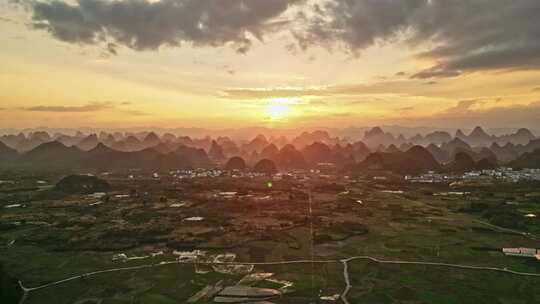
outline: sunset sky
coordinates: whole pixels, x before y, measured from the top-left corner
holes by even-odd
[[[540,0],[505,1],[501,0],[454,1],[440,0],[311,0],[60,0],[56,1],[0,0],[0,128],[101,126],[106,127],[131,127],[138,126],[228,128],[259,126],[282,128],[299,127],[335,127],[389,125],[449,127],[527,127],[540,129],[540,10]]]

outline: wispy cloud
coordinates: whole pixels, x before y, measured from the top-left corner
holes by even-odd
[[[270,98],[291,97],[318,96],[326,96],[330,94],[327,88],[315,88],[300,87],[296,88],[232,88],[223,90],[219,93],[223,97],[233,99],[266,99]]]
[[[126,114],[134,116],[146,116],[151,115],[148,113],[143,111],[137,110],[120,110],[120,112]]]
[[[40,106],[26,107],[20,108],[21,110],[35,112],[74,112],[72,113],[81,112],[93,112],[105,110],[114,108],[114,104],[111,102],[93,102],[85,105],[71,106]]]
[[[397,111],[404,112],[406,112],[414,110],[416,108],[413,106],[407,106],[405,107],[401,107],[397,109]]]
[[[328,102],[321,100],[313,100],[309,102],[309,105],[321,106],[328,105]]]
[[[371,83],[356,83],[339,85],[303,87],[267,88],[230,88],[222,90],[219,94],[222,98],[245,100],[276,98],[283,97],[312,97],[345,96],[359,96],[379,94],[406,95],[411,95],[412,91],[417,96],[424,96],[424,94],[434,96],[438,95],[436,91],[432,86],[438,83],[434,81],[427,82],[419,80],[404,79],[400,80],[379,81]]]
[[[222,71],[230,75],[232,75],[236,74],[236,69],[232,67],[228,64],[221,65],[215,64],[205,61],[199,59],[195,59],[193,62],[194,64],[207,68],[215,69],[221,71]]]
[[[68,106],[45,106],[47,105],[39,106],[17,108],[20,110],[34,112],[44,112],[67,113],[85,113],[92,112],[109,111],[113,111],[121,115],[140,116],[145,116],[150,115],[149,113],[131,108],[133,104],[132,102],[115,102],[107,101],[105,102],[92,102],[84,105]]]
[[[478,100],[472,99],[468,99],[470,100],[462,100],[458,102],[455,106],[447,109],[446,109],[440,113],[443,114],[460,114],[458,115],[464,114],[470,111],[472,107],[478,103]]]

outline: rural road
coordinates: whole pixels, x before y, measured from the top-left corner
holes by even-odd
[[[395,260],[386,260],[370,256],[353,256],[345,259],[335,260],[317,260],[313,259],[265,262],[209,262],[177,261],[177,260],[161,262],[156,264],[149,264],[137,266],[116,268],[109,269],[91,272],[73,276],[61,280],[34,287],[25,287],[20,280],[19,284],[24,293],[19,304],[23,304],[27,297],[28,293],[42,289],[62,284],[71,281],[79,279],[86,278],[102,274],[122,271],[126,271],[151,268],[175,264],[224,265],[264,265],[268,266],[275,265],[303,264],[310,263],[322,264],[323,263],[339,263],[343,264],[343,274],[346,285],[340,297],[344,304],[348,304],[347,295],[352,287],[349,277],[348,267],[348,263],[355,260],[369,260],[376,263],[385,264],[416,265],[434,266],[475,270],[493,271],[522,276],[529,276],[540,277],[540,273],[532,273],[515,271],[504,268],[477,266],[457,264],[434,262]]]

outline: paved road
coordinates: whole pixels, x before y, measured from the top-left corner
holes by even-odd
[[[490,223],[478,220],[474,220],[473,222],[479,223],[500,231],[512,233],[520,235],[536,240],[540,240],[540,237],[530,233],[516,230],[502,227],[491,224]]]
[[[222,265],[265,265],[269,266],[274,265],[304,264],[309,263],[342,263],[344,268],[343,272],[346,285],[344,290],[340,297],[344,304],[348,304],[347,295],[352,287],[350,283],[348,268],[348,263],[355,260],[369,260],[377,263],[386,264],[424,265],[475,270],[494,271],[515,275],[540,277],[540,273],[531,273],[515,271],[504,268],[477,266],[457,264],[433,262],[394,260],[385,260],[370,256],[354,256],[345,259],[337,260],[316,260],[312,259],[266,262],[191,262],[171,261],[161,262],[157,264],[150,264],[137,266],[116,268],[90,272],[34,287],[27,288],[19,280],[19,284],[24,292],[23,297],[19,303],[22,304],[30,292],[62,284],[70,281],[95,276],[100,274],[116,272],[151,268],[175,264]]]
[[[343,267],[343,271],[344,279],[346,284],[345,288],[343,292],[340,296],[340,298],[344,304],[349,304],[347,297],[347,295],[352,286],[350,283],[350,281],[348,269],[348,260],[342,260]]]

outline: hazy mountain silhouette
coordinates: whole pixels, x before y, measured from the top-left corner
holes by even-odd
[[[196,148],[184,146],[180,145],[174,152],[175,154],[191,163],[194,167],[209,167],[212,163],[207,154],[205,150],[201,148]]]
[[[362,162],[357,166],[361,170],[378,170],[391,171],[395,173],[408,174],[416,174],[432,170],[437,171],[441,169],[440,165],[428,150],[420,146],[415,146],[405,152],[388,153],[382,152],[376,152],[371,154]]]
[[[272,136],[269,140],[272,144],[276,145],[276,147],[280,148],[284,146],[289,143],[288,140],[285,136],[281,136],[277,137]]]
[[[94,148],[98,145],[99,141],[97,135],[95,134],[90,134],[79,142],[77,145],[78,148],[84,151],[87,151]],[[67,145],[64,143],[63,143],[63,144]]]
[[[453,173],[462,173],[466,171],[471,170],[471,168],[474,168],[476,164],[471,155],[468,154],[463,152],[458,152],[455,156],[453,161],[448,164],[444,167],[445,171],[447,171]]]
[[[287,144],[280,150],[276,157],[276,162],[277,166],[281,169],[303,169],[307,168],[307,164],[302,153],[295,148],[292,144]]]
[[[460,153],[463,153],[468,155],[476,162],[482,159],[487,159],[496,164],[498,161],[496,155],[489,149],[484,147],[480,148],[476,148],[472,150],[466,149],[459,147],[454,150],[454,156]]]
[[[225,156],[222,148],[214,139],[211,144],[211,146],[209,150],[208,155],[209,156],[211,160],[218,162],[225,160]]]
[[[537,149],[532,152],[528,152],[522,155],[517,159],[509,164],[513,167],[518,168],[540,168],[540,149]]]
[[[257,136],[248,143],[243,145],[240,150],[246,151],[244,152],[250,153],[254,151],[259,152],[265,147],[269,145],[269,143],[265,136],[261,134]]]
[[[142,142],[142,146],[145,148],[152,147],[157,145],[162,142],[158,135],[153,132],[149,132],[145,137]]]
[[[466,140],[467,136],[465,135],[461,129],[458,129],[456,132],[454,137],[462,140]]]
[[[519,156],[519,152],[515,145],[509,142],[504,145],[505,146],[500,146],[498,143],[494,142],[489,148],[496,156],[500,161],[504,162],[508,162],[517,159]]]
[[[47,167],[54,168],[69,168],[70,166],[79,167],[74,165],[81,158],[84,152],[76,147],[67,147],[61,143],[54,141],[52,142],[48,142],[40,145],[34,149],[24,154],[20,158],[20,162],[25,166],[41,168]]]
[[[246,168],[246,164],[243,158],[236,156],[237,157],[233,157],[228,160],[224,168],[227,170],[231,171],[234,170],[244,171]]]
[[[381,145],[383,146],[387,146],[391,144],[401,144],[396,139],[391,133],[386,133],[379,127],[375,127],[370,130],[365,132],[364,136],[362,140],[368,147],[377,147]]]
[[[524,154],[540,149],[540,142],[530,130],[523,128],[509,134],[498,136],[490,135],[480,127],[476,127],[467,136],[459,129],[453,139],[447,131],[432,131],[423,136],[419,134],[407,140],[401,133],[396,137],[379,127],[375,127],[364,132],[365,142],[333,137],[325,130],[303,132],[287,144],[287,138],[283,136],[271,136],[269,140],[262,133],[249,141],[234,140],[226,136],[195,138],[167,133],[160,136],[155,132],[104,132],[85,134],[79,131],[74,135],[66,135],[57,131],[52,137],[46,131],[12,134],[0,136],[0,159],[4,160],[3,166],[64,168],[80,169],[112,168],[167,168],[209,167],[235,156],[240,156],[251,165],[263,159],[270,159],[281,169],[303,169],[315,166],[320,163],[334,163],[339,167],[354,167],[355,163],[364,162],[369,155],[374,163],[370,167],[387,167],[398,170],[394,163],[399,163],[404,156],[395,156],[413,149],[413,143],[425,145],[426,149],[438,163],[448,164],[455,159],[458,153],[465,153],[473,159],[476,169],[480,161],[486,159],[481,167],[510,163]],[[377,151],[383,154],[373,157],[371,151]],[[422,163],[418,161],[412,167],[422,167]],[[389,154],[394,156],[380,156]]]
[[[13,134],[8,134],[0,136],[0,141],[9,147],[15,149],[22,141],[26,140],[26,136],[22,133],[18,133],[17,135]]]
[[[112,146],[113,149],[116,150],[125,152],[129,152],[141,150],[143,149],[143,145],[141,141],[136,137],[132,135],[129,136],[119,141],[115,142]]]
[[[161,141],[166,142],[175,142],[177,140],[177,136],[171,133],[164,133],[161,137]]]
[[[327,131],[315,131],[311,132],[304,132],[302,133],[291,141],[291,144],[297,148],[297,149],[301,150],[305,147],[314,143],[317,142],[329,145],[331,145],[339,143],[339,139],[335,138],[331,138]]]
[[[254,173],[255,172],[267,174],[274,174],[278,172],[275,163],[271,160],[267,159],[263,159],[258,162],[255,165],[253,169]]]
[[[0,142],[0,161],[7,163],[7,162],[11,162],[17,159],[19,156],[18,152],[16,150],[9,147],[5,144],[2,142]]]
[[[446,143],[441,146],[441,149],[448,153],[450,157],[450,160],[454,158],[456,153],[460,151],[467,150],[473,151],[472,150],[471,146],[462,139],[455,137],[455,138],[451,140],[452,141]]]
[[[483,170],[494,169],[498,167],[498,164],[491,159],[487,158],[483,158],[476,162],[475,169],[478,170]]]
[[[434,156],[434,157],[439,163],[444,164],[450,161],[450,154],[436,145],[432,143],[425,148]]]
[[[315,142],[307,146],[306,145],[302,151],[305,161],[310,164],[326,163],[330,163],[334,162],[334,157],[332,152],[329,146],[323,143],[319,142]]]
[[[60,142],[61,143],[66,146],[73,146],[79,144],[84,138],[85,137],[81,138],[76,136],[71,136],[62,134],[58,134],[54,136],[54,141]]]
[[[482,158],[477,161],[475,161],[470,153],[466,152],[458,152],[455,156],[453,161],[444,166],[444,171],[452,173],[462,173],[467,171],[478,170],[493,169],[497,167],[497,162],[489,158]]]
[[[401,150],[397,148],[394,144],[390,144],[389,146],[384,149],[384,152],[389,153],[395,153],[402,152]]]
[[[59,142],[53,141],[41,145],[32,150],[17,157],[13,161],[2,163],[2,165],[10,167],[30,168],[42,170],[100,170],[104,171],[120,169],[129,169],[136,168],[148,170],[156,170],[189,168],[193,164],[184,154],[189,155],[193,154],[197,155],[196,160],[204,159],[204,156],[200,157],[201,151],[192,152],[191,154],[184,151],[179,154],[173,153],[163,154],[151,148],[133,152],[125,152],[112,149],[100,143],[94,148],[88,151],[83,151],[74,146],[68,147]]]
[[[260,156],[263,158],[274,160],[276,159],[278,154],[279,154],[279,150],[276,145],[272,143],[267,146],[261,151]]]
[[[414,146],[414,144],[407,142],[405,143],[404,143],[399,146],[399,150],[403,151],[407,151],[408,150]]]
[[[54,190],[62,192],[68,194],[89,194],[97,192],[105,192],[110,191],[111,187],[107,181],[100,179],[95,176],[87,175],[71,175],[63,178],[55,185]]]
[[[237,156],[241,154],[241,152],[236,143],[228,137],[219,137],[216,141],[222,149],[222,153],[226,156]]]
[[[422,142],[426,144],[434,144],[439,145],[447,142],[451,140],[452,136],[447,132],[439,131],[435,131],[433,132],[428,134],[423,138]]]
[[[476,126],[473,130],[466,138],[465,140],[469,145],[474,146],[481,146],[490,145],[496,138],[491,136],[484,131],[482,127]]]
[[[502,145],[504,145],[507,143],[511,143],[515,145],[521,144],[522,145],[527,145],[528,143],[536,138],[532,132],[528,129],[524,128],[520,128],[514,133],[506,135],[501,136],[497,138],[496,142]]]

